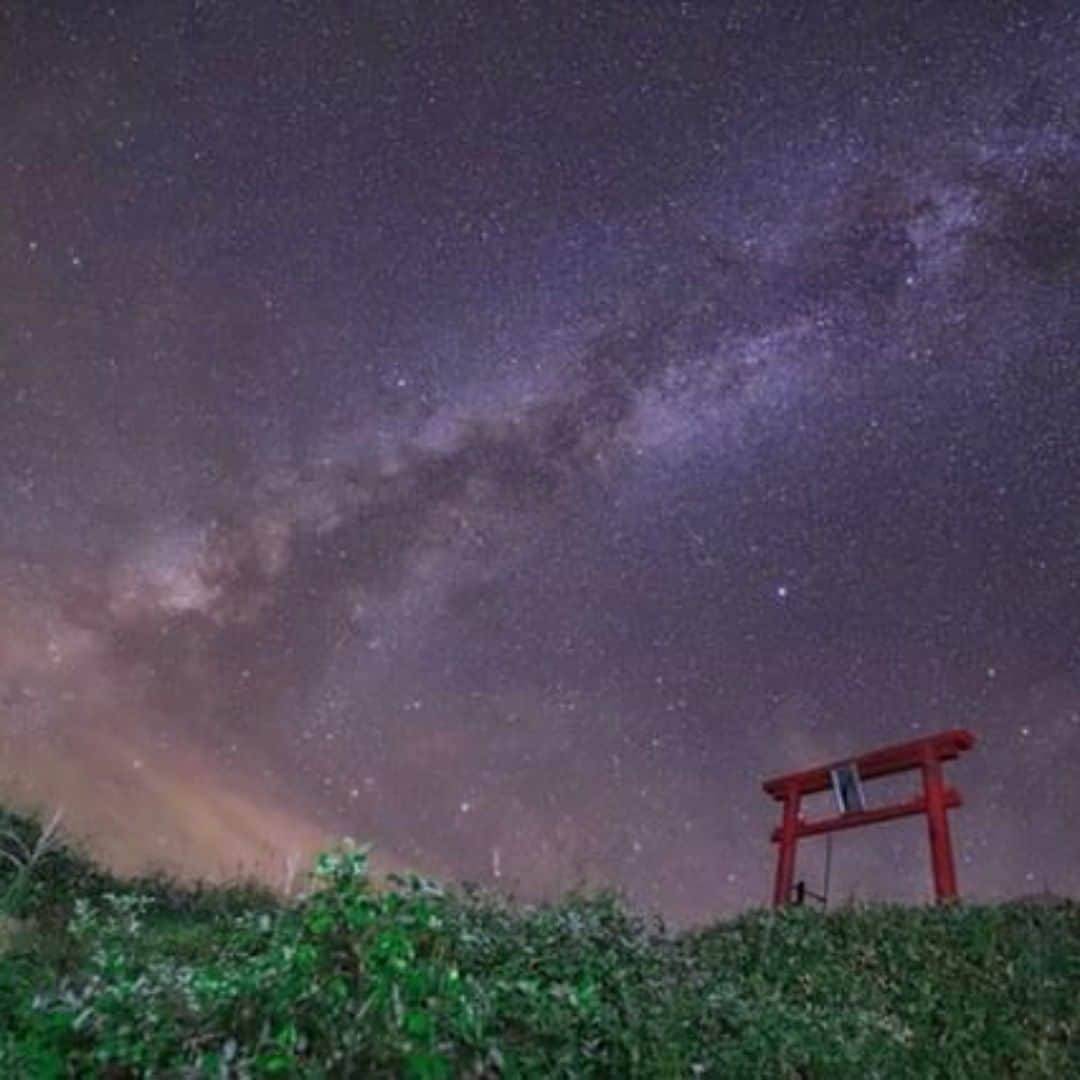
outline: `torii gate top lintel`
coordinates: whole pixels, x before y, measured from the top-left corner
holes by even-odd
[[[784,801],[791,789],[806,795],[828,790],[831,785],[832,770],[855,763],[862,779],[868,780],[909,770],[920,765],[927,759],[945,761],[953,759],[974,746],[976,736],[964,729],[953,729],[923,738],[878,749],[859,756],[844,758],[813,768],[772,778],[763,784],[763,789],[777,801]]]

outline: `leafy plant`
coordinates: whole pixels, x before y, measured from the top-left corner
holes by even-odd
[[[35,830],[17,827],[14,823],[0,832],[0,859],[15,869],[3,894],[0,909],[9,910],[17,905],[34,870],[47,856],[60,848],[59,827],[63,814],[62,808],[58,807],[45,826]]]
[[[35,949],[9,953],[0,964],[0,1076],[119,1076],[248,1077],[628,1077],[1054,1077],[1080,1074],[1080,909],[1074,904],[1036,909],[1013,904],[936,909],[871,907],[824,915],[806,910],[765,911],[676,935],[631,913],[615,893],[571,894],[555,904],[521,905],[477,889],[453,890],[412,874],[372,881],[368,848],[347,841],[317,858],[302,895],[286,900],[249,886],[187,888],[160,878],[119,881],[53,845],[50,859],[22,857],[9,875],[34,867]],[[18,820],[19,836],[34,841],[34,824]]]

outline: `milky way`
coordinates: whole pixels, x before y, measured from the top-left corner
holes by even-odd
[[[387,862],[544,896],[580,881],[613,883],[675,921],[703,919],[768,899],[773,808],[759,788],[768,775],[943,728],[971,727],[979,747],[952,769],[968,804],[954,816],[963,892],[987,897],[1080,888],[1067,822],[1080,808],[1068,771],[1080,765],[1080,45],[1070,5],[831,6],[810,15],[791,5],[505,6],[446,5],[438,16],[411,4],[250,8],[232,3],[140,6],[10,5],[2,19],[0,236],[0,784],[10,800],[66,807],[67,821],[118,865],[220,875],[244,865],[274,879],[280,864],[342,832],[373,840]],[[837,840],[835,890],[916,901],[929,894],[922,828],[910,822]]]

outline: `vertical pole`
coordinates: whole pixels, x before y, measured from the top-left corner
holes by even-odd
[[[924,747],[922,754],[922,771],[936,901],[940,903],[955,900],[957,896],[957,885],[953,853],[945,803],[945,792],[941,762],[932,748]]]
[[[823,910],[827,910],[830,891],[832,856],[832,844],[833,832],[826,833],[826,853],[823,894],[822,900]]]
[[[773,907],[780,907],[790,903],[794,877],[799,809],[801,794],[797,788],[791,787],[785,793],[781,833],[773,900]]]

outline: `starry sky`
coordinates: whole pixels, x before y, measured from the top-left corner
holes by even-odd
[[[988,899],[1080,888],[1074,824],[1080,809],[1080,21],[1074,3],[661,2],[161,2],[9,0],[0,6],[0,795],[17,805],[64,806],[66,826],[114,865],[221,877],[242,868],[278,882],[330,835],[373,840],[376,862],[535,897],[604,882],[673,923],[699,922],[769,902],[778,807],[760,791],[766,777],[947,728],[969,727],[979,742],[946,772],[966,798],[952,817],[962,895]],[[833,848],[832,895],[924,902],[931,894],[924,823],[916,819],[838,835]],[[821,888],[823,842],[803,845],[798,876]],[[872,806],[914,786],[911,776],[866,788]]]

